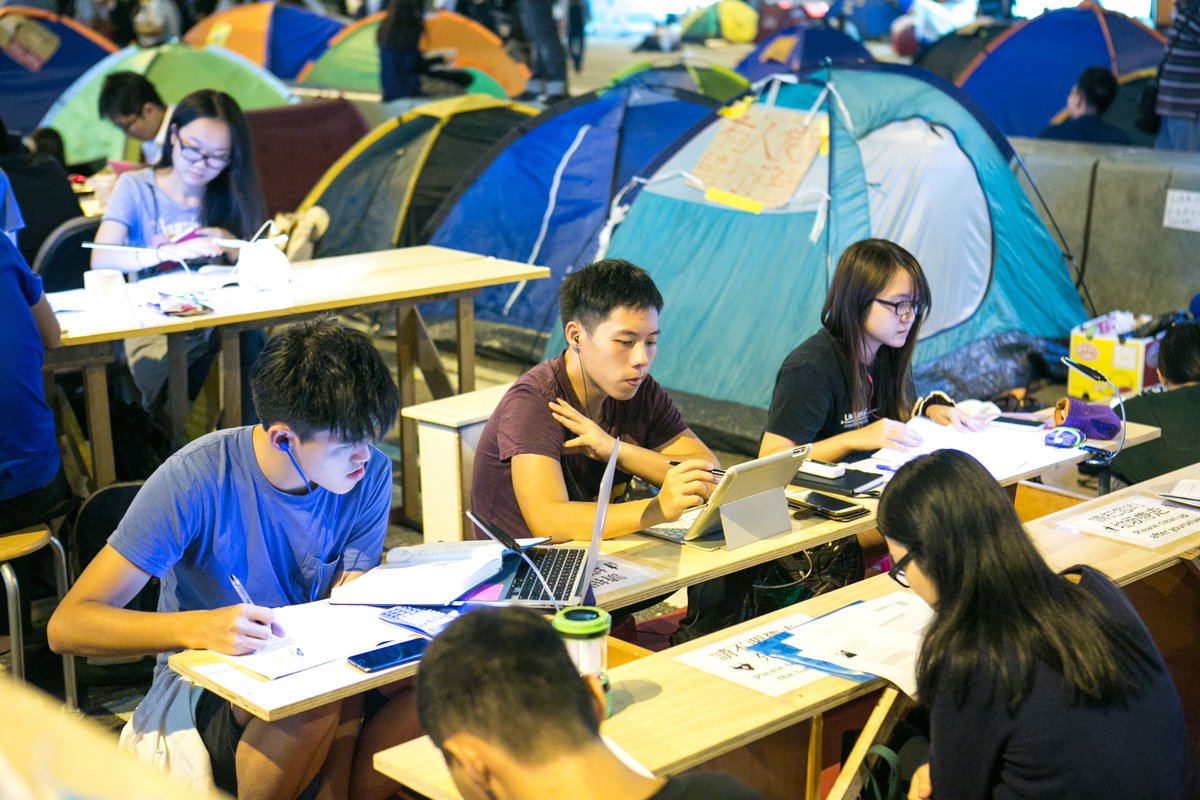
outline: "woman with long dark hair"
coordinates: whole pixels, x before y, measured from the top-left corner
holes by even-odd
[[[1171,800],[1184,797],[1186,785],[1186,740],[1182,707],[1168,672],[1149,634],[1120,589],[1101,573],[1085,565],[1057,574],[1041,558],[1020,523],[1006,493],[975,459],[957,450],[941,450],[903,465],[884,490],[877,523],[895,563],[890,574],[931,605],[936,614],[924,638],[918,661],[918,696],[931,710],[930,761],[918,770],[909,795],[912,800],[962,798],[1086,798]]]
[[[194,262],[228,257],[217,239],[250,238],[267,217],[254,169],[248,129],[241,108],[227,93],[201,89],[184,97],[173,111],[167,143],[157,166],[121,175],[117,182],[94,240],[99,243],[144,247],[145,251],[93,250],[91,267],[123,270],[135,280],[179,268],[179,261]],[[145,406],[154,405],[166,380],[166,337],[150,336],[126,340],[126,357]],[[189,388],[193,397],[202,384],[217,348],[209,329],[188,334]],[[243,335],[243,373],[247,372],[262,344],[261,334]],[[254,420],[252,405],[244,404],[243,419]]]
[[[425,34],[424,23],[424,0],[391,0],[388,10],[377,31],[377,43],[380,55],[380,76],[383,102],[406,97],[421,96],[420,75],[428,69],[420,50],[420,43]]]

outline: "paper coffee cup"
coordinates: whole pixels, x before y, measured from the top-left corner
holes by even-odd
[[[112,269],[95,269],[84,272],[84,287],[89,313],[116,326],[127,327],[141,327],[122,271]]]

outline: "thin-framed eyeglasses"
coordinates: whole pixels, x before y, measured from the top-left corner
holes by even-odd
[[[176,137],[181,157],[190,164],[197,164],[203,162],[206,166],[219,169],[223,168],[230,163],[230,155],[217,155],[205,153],[198,148],[189,144],[177,132]]]
[[[901,586],[907,588],[911,588],[906,576],[906,567],[914,556],[914,552],[910,551],[899,560],[892,565],[887,574],[892,579]]]
[[[900,301],[891,301],[878,298],[874,298],[874,301],[890,308],[896,316],[902,319],[922,314],[925,312],[926,308],[921,302],[906,300]]]

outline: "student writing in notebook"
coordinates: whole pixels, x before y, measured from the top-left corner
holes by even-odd
[[[753,800],[761,795],[729,777],[706,771],[665,778],[642,774],[621,761],[600,737],[599,726],[606,707],[602,688],[594,676],[580,676],[562,642],[547,621],[530,610],[510,608],[477,609],[453,622],[425,651],[418,677],[418,713],[423,727],[442,752],[455,784],[465,800],[569,798],[576,800],[679,800],[719,798],[726,800]]]
[[[507,392],[485,426],[475,456],[472,491],[472,511],[514,536],[549,536],[556,540],[590,539],[595,509],[595,496],[615,439],[621,439],[614,495],[619,495],[634,474],[661,489],[655,498],[613,504],[608,510],[605,537],[619,536],[679,518],[687,508],[704,503],[715,483],[711,470],[719,465],[715,456],[687,426],[669,396],[648,374],[659,344],[658,314],[664,302],[648,272],[623,260],[605,259],[566,276],[559,291],[560,311],[568,347],[561,354],[528,370]]]
[[[344,721],[338,702],[267,724],[168,670],[165,655],[187,647],[240,655],[260,649],[274,635],[272,608],[326,598],[332,586],[351,580],[379,563],[392,492],[390,460],[373,446],[396,417],[399,395],[385,363],[368,337],[322,318],[287,327],[272,338],[254,367],[251,384],[262,424],[212,432],[194,441],[167,460],[146,482],[108,543],[84,571],[50,620],[47,636],[55,652],[103,656],[160,654],[152,686],[122,733],[122,744],[183,778],[203,782],[211,775],[219,787],[241,798],[294,798],[310,783],[321,767],[341,722],[356,730],[357,716]],[[136,612],[122,608],[153,576],[162,581],[157,612]],[[245,602],[233,579],[239,580],[252,603]]]

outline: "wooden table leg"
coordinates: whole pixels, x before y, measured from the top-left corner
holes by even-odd
[[[240,356],[240,333],[235,329],[225,327],[220,330],[221,340],[221,371],[222,419],[221,427],[229,428],[241,425],[242,394]]]
[[[428,387],[434,399],[442,399],[454,395],[447,372],[430,334],[419,311],[415,307],[413,311],[416,322],[417,346],[417,360]]]
[[[475,347],[474,296],[456,298],[457,351],[459,375],[458,389],[459,393],[475,391]]]
[[[823,758],[822,748],[823,736],[823,718],[822,714],[817,714],[810,721],[809,744],[807,758],[806,783],[804,797],[808,800],[820,800],[820,786]]]
[[[401,409],[414,404],[416,398],[414,369],[418,344],[418,322],[415,308],[410,305],[396,304],[396,349],[400,402]],[[421,518],[419,499],[419,471],[417,455],[417,421],[401,417],[399,421],[402,479],[402,499],[401,514],[406,522],[419,522]]]
[[[189,408],[188,385],[188,375],[187,332],[168,333],[168,353],[167,400],[173,446],[181,446],[185,441],[185,425]]]
[[[94,488],[98,489],[116,482],[115,463],[107,386],[106,367],[102,365],[84,367],[83,372],[86,412],[89,432]]]
[[[900,717],[911,706],[911,701],[897,690],[889,687],[883,691],[868,721],[843,765],[840,773],[826,800],[850,800],[858,796],[863,784],[860,768],[867,758],[867,752],[873,744],[886,742]]]

